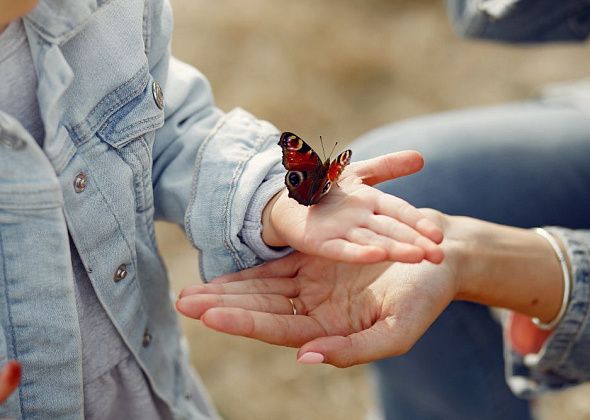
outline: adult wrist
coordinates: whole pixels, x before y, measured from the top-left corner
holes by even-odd
[[[467,300],[491,306],[495,306],[513,310],[531,317],[538,317],[543,323],[552,320],[558,313],[562,301],[563,291],[562,269],[554,254],[554,250],[544,238],[530,230],[511,227],[485,222],[469,218],[452,218],[450,223],[455,241],[452,250],[444,253],[454,252],[457,268],[458,286],[456,300]]]

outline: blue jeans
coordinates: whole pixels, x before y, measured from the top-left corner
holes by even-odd
[[[382,184],[380,188],[407,200],[417,207],[432,207],[449,214],[467,215],[494,222],[523,227],[554,225],[575,228],[590,228],[590,116],[572,108],[535,102],[526,102],[497,107],[447,113],[390,125],[368,133],[351,146],[356,161],[389,152],[410,149],[418,150],[425,156],[426,166],[419,174]],[[374,364],[382,407],[386,419],[406,420],[425,419],[531,419],[529,403],[515,397],[505,383],[501,327],[491,317],[487,308],[469,302],[453,302],[410,351],[403,356],[380,361]]]

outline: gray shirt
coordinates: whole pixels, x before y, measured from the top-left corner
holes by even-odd
[[[81,333],[84,404],[85,417],[91,419],[119,419],[123,418],[147,420],[172,417],[166,405],[154,395],[148,382],[139,365],[124,343],[99,301],[74,245],[70,240],[76,302]],[[16,118],[29,132],[35,139],[39,145],[43,145],[44,130],[36,95],[37,82],[30,51],[22,21],[18,20],[10,24],[0,35],[0,110]]]

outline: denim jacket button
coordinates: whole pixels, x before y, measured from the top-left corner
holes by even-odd
[[[152,92],[155,102],[159,109],[163,109],[164,107],[164,97],[163,92],[160,85],[157,81],[153,81],[152,86]]]
[[[16,150],[21,150],[26,146],[26,142],[22,139],[16,136],[11,133],[4,131],[0,126],[0,145],[1,145],[9,149]]]
[[[125,264],[121,264],[117,269],[114,276],[114,281],[117,282],[118,282],[126,278],[128,272],[127,272]]]
[[[87,186],[88,180],[87,176],[82,172],[81,172],[75,177],[74,184],[74,188],[76,193],[80,193],[84,191]]]
[[[145,330],[142,343],[143,347],[148,347],[150,344],[152,340],[152,336],[146,327],[146,330]]]

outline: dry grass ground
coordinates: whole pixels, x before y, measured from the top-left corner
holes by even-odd
[[[427,113],[456,108],[492,104],[532,97],[545,83],[587,77],[590,71],[590,48],[586,45],[521,48],[465,41],[457,38],[449,27],[442,2],[431,0],[408,1],[366,0],[260,0],[238,1],[172,0],[176,18],[173,50],[176,56],[194,65],[210,78],[219,107],[228,110],[238,105],[282,128],[295,131],[313,142],[320,134],[329,141],[350,141],[367,130],[385,123]],[[295,363],[295,352],[290,349],[275,348],[235,337],[227,337],[205,330],[198,322],[183,320],[184,329],[192,345],[193,359],[222,415],[228,420],[321,419],[363,419],[373,402],[365,370],[360,367],[340,371],[326,366],[304,367]],[[184,285],[197,282],[196,253],[188,246],[179,229],[168,225],[158,225],[158,237],[176,292]],[[539,418],[590,418],[589,389],[576,389],[574,398],[550,397],[540,403]]]

